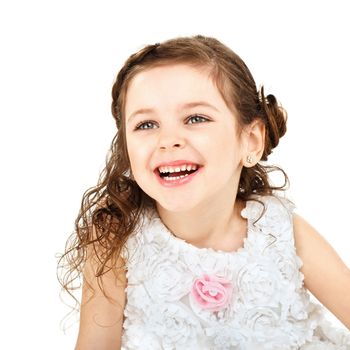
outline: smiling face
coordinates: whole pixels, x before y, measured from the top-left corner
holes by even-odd
[[[142,190],[155,200],[158,208],[174,212],[194,210],[205,210],[206,206],[224,204],[227,198],[235,198],[242,166],[241,160],[246,153],[238,135],[238,126],[235,115],[228,107],[206,70],[196,68],[183,64],[154,67],[143,71],[132,78],[127,90],[125,106],[125,129],[127,149],[134,178]],[[200,170],[191,176],[191,181],[186,178],[173,183],[161,179],[156,168],[161,164],[178,160],[201,165]]]

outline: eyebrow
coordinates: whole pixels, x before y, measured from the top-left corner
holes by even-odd
[[[191,102],[183,104],[177,109],[180,111],[200,106],[201,107],[207,107],[219,112],[219,110],[215,107],[207,102],[203,101],[194,101],[196,102]],[[129,118],[127,119],[127,123],[131,122],[135,117],[136,115],[141,114],[153,113],[155,110],[152,108],[142,108],[140,109],[139,109],[130,114]]]

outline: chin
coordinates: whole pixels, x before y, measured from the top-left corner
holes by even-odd
[[[164,201],[155,199],[156,201],[156,205],[164,210],[175,213],[187,212],[192,210],[196,208],[196,204],[195,203],[191,203],[187,201],[180,200],[172,201]]]

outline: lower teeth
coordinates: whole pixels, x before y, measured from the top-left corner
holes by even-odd
[[[162,179],[168,180],[166,181],[171,181],[180,179],[185,177],[189,175],[187,174],[183,175],[182,175],[174,177],[165,177]]]

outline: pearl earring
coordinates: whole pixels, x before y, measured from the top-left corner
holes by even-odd
[[[249,154],[247,157],[247,161],[248,163],[252,163],[252,158]]]

